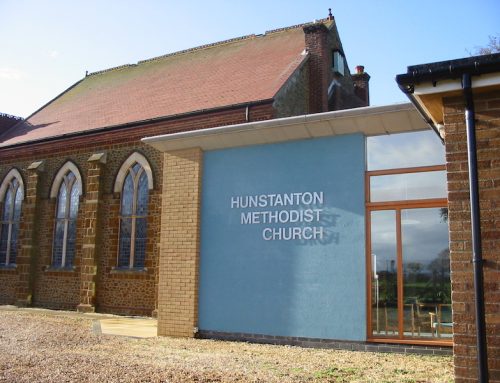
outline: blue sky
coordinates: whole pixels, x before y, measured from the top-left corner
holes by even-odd
[[[356,65],[363,65],[372,78],[370,84],[372,106],[407,101],[394,82],[395,75],[406,71],[406,66],[469,56],[476,46],[487,44],[489,35],[500,35],[500,0],[422,0],[418,1],[384,0],[335,1],[331,0],[287,1],[184,1],[71,0],[0,0],[0,40],[0,112],[26,117],[84,76],[86,70],[91,72],[129,63],[204,44],[249,34],[263,33],[267,30],[307,22],[328,16],[328,8],[332,8],[351,72]]]

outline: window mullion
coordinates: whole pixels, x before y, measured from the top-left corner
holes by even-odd
[[[133,191],[131,219],[131,237],[130,256],[129,267],[132,268],[134,267],[135,255],[135,248],[136,226],[136,214],[137,206],[138,186],[138,182],[140,175],[140,171],[134,175],[133,180]]]
[[[136,222],[135,217],[131,216],[131,238],[130,253],[129,268],[133,268],[134,267],[135,249],[135,238],[136,232],[135,234],[136,226]]]
[[[397,252],[397,284],[398,282],[397,291],[398,320],[399,339],[403,339],[404,335],[404,326],[403,322],[404,318],[403,312],[404,308],[403,299],[403,263],[402,246],[401,213],[401,209],[396,209],[396,230]]]
[[[6,257],[5,263],[6,265],[10,264],[11,241],[12,237],[12,229],[14,218],[15,205],[17,188],[14,187],[13,182],[15,180],[11,180],[10,183],[9,188],[11,192],[11,204],[8,212],[7,213],[7,221],[6,221],[8,228],[7,240]]]
[[[63,242],[62,255],[61,266],[65,268],[66,260],[67,241],[68,237],[68,230],[70,213],[71,199],[71,184],[74,182],[67,182],[67,180],[65,180],[66,186],[66,191],[67,195],[66,200],[66,205],[64,221],[64,227]]]
[[[66,254],[67,240],[68,224],[68,220],[66,219],[64,219],[64,224],[63,243],[62,252],[61,267],[65,267]]]
[[[14,214],[15,207],[16,193],[16,187],[15,189],[11,183],[11,188],[12,202],[10,207],[10,211],[8,213],[9,221],[12,221]]]
[[[6,251],[6,259],[5,263],[6,265],[10,264],[10,253],[11,245],[12,227],[12,221],[9,221],[8,224],[7,246]]]

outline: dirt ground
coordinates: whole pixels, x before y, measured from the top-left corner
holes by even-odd
[[[188,339],[158,338],[141,339],[95,334],[92,330],[93,320],[72,316],[57,316],[34,312],[1,311],[0,316],[0,382],[188,382],[453,382],[452,358],[448,356],[425,356],[309,349],[295,347],[260,345],[243,343]]]

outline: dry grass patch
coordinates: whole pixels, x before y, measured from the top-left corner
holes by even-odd
[[[55,316],[42,313],[10,312],[1,311],[0,346],[2,353],[0,360],[0,382],[453,382],[452,357],[408,355],[310,349],[206,340],[164,338],[136,339],[92,334],[92,320],[77,317]]]

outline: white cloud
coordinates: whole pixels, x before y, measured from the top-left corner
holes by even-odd
[[[49,57],[52,59],[56,59],[59,55],[60,54],[59,51],[55,50],[53,50],[49,52]]]
[[[15,68],[5,67],[0,67],[0,79],[13,80],[18,80],[26,76],[25,75],[21,70]]]
[[[433,131],[429,130],[427,131],[369,137],[367,141],[368,155],[368,170],[398,168],[444,164],[445,162],[444,147]]]

